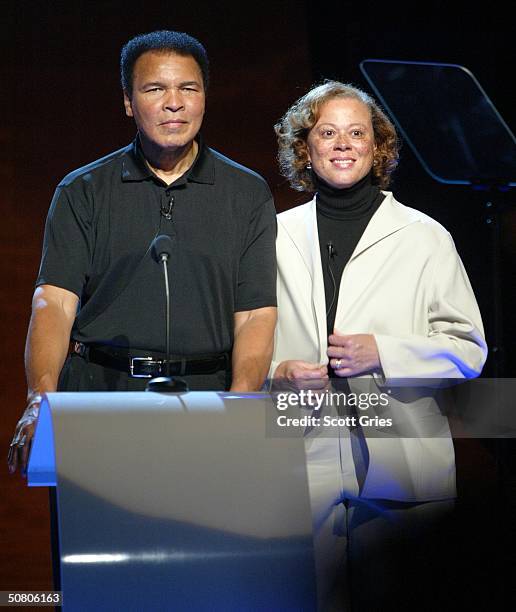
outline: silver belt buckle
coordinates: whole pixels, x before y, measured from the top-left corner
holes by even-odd
[[[130,376],[134,378],[152,378],[152,374],[134,374],[134,366],[135,362],[141,362],[143,361],[149,363],[160,363],[160,371],[161,369],[161,362],[158,362],[152,359],[152,357],[134,357],[130,359]]]

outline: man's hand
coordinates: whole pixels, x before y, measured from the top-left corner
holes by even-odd
[[[330,363],[338,377],[348,377],[353,376],[376,369],[380,367],[380,360],[377,345],[374,335],[370,334],[362,334],[342,335],[339,333],[335,333],[329,336],[329,345],[327,353],[330,358]]]
[[[40,406],[41,396],[35,395],[29,402],[22,416],[17,424],[13,438],[8,451],[8,467],[11,474],[15,473],[19,465],[22,476],[26,476],[27,466],[29,456]]]
[[[273,376],[273,388],[282,388],[286,387],[296,390],[307,390],[309,389],[316,390],[325,388],[328,382],[327,366],[319,364],[298,360],[288,360],[280,363],[276,369]]]
[[[78,297],[70,291],[50,285],[40,285],[34,292],[32,307],[32,314],[28,332],[25,353],[25,362],[28,390],[28,405],[17,425],[9,450],[8,457],[9,470],[12,474],[19,466],[23,475],[25,475],[35,424],[39,410],[40,395],[45,392],[54,392],[57,388],[58,378],[68,352],[71,330],[77,310]]]

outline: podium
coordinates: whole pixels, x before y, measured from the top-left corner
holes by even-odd
[[[48,393],[42,403],[28,471],[29,486],[56,486],[59,535],[59,553],[64,610],[135,610],[315,610],[317,605],[312,523],[303,438],[274,437],[266,434],[267,411],[275,410],[269,395],[196,392],[182,394],[114,393]]]

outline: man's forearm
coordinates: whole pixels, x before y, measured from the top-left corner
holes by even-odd
[[[59,375],[68,351],[71,328],[74,320],[78,302],[78,297],[66,290],[48,284],[37,288],[34,294],[31,317],[25,351],[25,361],[28,391],[28,398],[26,407],[16,426],[14,435],[8,451],[8,462],[10,474],[16,472],[18,468],[25,475],[41,399],[40,393],[56,391]]]
[[[276,308],[268,307],[235,314],[235,337],[232,358],[233,373],[231,390],[241,392],[256,391],[261,388],[268,373],[273,351],[274,332],[276,321]]]
[[[77,298],[69,298],[66,305],[48,290],[35,291],[32,313],[25,350],[25,364],[29,398],[35,394],[55,391],[61,370],[67,355],[74,316],[73,304],[78,302]]]

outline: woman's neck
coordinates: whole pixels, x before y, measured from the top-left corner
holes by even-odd
[[[317,192],[316,199],[317,210],[325,216],[333,218],[343,218],[348,219],[357,218],[367,214],[377,197],[380,189],[372,183],[372,172],[364,177],[358,182],[349,188],[338,189],[330,185],[313,172],[313,182]]]

